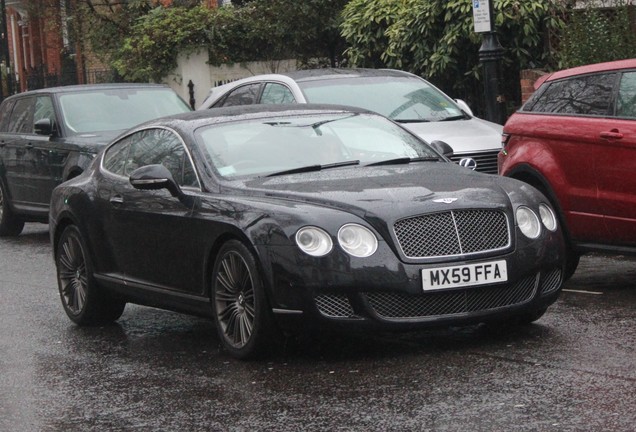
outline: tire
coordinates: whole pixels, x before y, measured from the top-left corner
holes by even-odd
[[[571,247],[568,247],[566,251],[565,263],[564,276],[564,282],[570,279],[574,274],[578,266],[580,259],[580,254],[573,251]]]
[[[64,229],[58,244],[55,257],[57,271],[58,287],[62,304],[66,313],[71,320],[78,325],[87,326],[104,324],[116,321],[123,313],[125,306],[125,302],[113,297],[99,287],[94,279],[92,265],[88,259],[87,248],[80,232],[76,226],[70,225]]]
[[[14,214],[10,207],[8,195],[3,183],[0,180],[0,237],[17,236],[22,232],[25,222]]]
[[[273,347],[275,341],[273,319],[265,293],[261,276],[254,256],[244,244],[236,240],[230,240],[223,245],[219,251],[213,268],[211,286],[211,301],[214,318],[219,336],[225,350],[237,359],[246,359],[260,357]]]

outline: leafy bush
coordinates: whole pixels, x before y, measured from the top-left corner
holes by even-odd
[[[620,1],[616,7],[611,9],[603,9],[588,7],[584,9],[571,11],[568,24],[563,31],[559,52],[559,67],[566,68],[582,65],[636,57],[636,35],[630,25],[630,12],[635,13],[634,9],[627,6],[624,1]]]
[[[352,65],[377,67],[381,66],[409,70],[430,80],[451,94],[459,94],[477,106],[482,99],[479,80],[482,73],[478,53],[482,37],[473,31],[472,0],[353,0],[344,8],[342,33],[349,46],[346,53]],[[518,98],[519,68],[553,66],[557,63],[549,46],[550,36],[563,27],[561,2],[553,0],[494,0],[495,25],[502,45],[505,49],[504,66],[506,92]]]

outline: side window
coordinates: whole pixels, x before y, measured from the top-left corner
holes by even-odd
[[[249,104],[255,104],[258,93],[260,87],[260,83],[255,83],[242,86],[236,89],[229,93],[219,105],[216,105],[217,107],[224,106],[251,105]]]
[[[636,118],[636,72],[627,72],[622,75],[617,101],[617,110],[616,115],[619,117]]]
[[[37,96],[35,104],[35,109],[34,113],[33,122],[34,123],[42,119],[48,118],[53,122],[55,118],[54,113],[52,100],[50,96]]]
[[[124,170],[124,175],[129,176],[136,168],[147,165],[158,164],[163,164],[172,173],[173,177],[178,184],[182,186],[190,186],[197,187],[198,183],[194,169],[181,141],[176,134],[171,131],[164,129],[148,129],[137,133],[131,136],[131,143]]]
[[[291,91],[284,85],[276,83],[267,83],[265,85],[263,93],[260,100],[260,104],[275,104],[296,103],[295,99]]]
[[[14,133],[33,133],[33,120],[35,104],[35,98],[31,97],[18,99],[16,102],[9,121],[8,131]]]
[[[565,114],[592,115],[603,116],[608,115],[612,93],[616,79],[616,73],[576,77],[554,82],[542,93],[528,110],[532,112],[539,112]]]
[[[8,130],[11,112],[14,105],[14,100],[6,101],[0,106],[0,132],[7,132]]]
[[[125,165],[128,158],[132,137],[126,137],[110,147],[106,150],[103,161],[103,167],[107,170],[115,174],[121,175],[125,175]]]

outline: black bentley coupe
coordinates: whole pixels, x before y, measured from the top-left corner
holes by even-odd
[[[128,302],[213,317],[225,349],[238,359],[256,356],[276,345],[283,332],[303,325],[395,330],[475,323],[529,323],[538,319],[559,296],[563,280],[564,243],[557,216],[544,196],[531,186],[511,179],[471,171],[455,165],[442,155],[449,147],[439,142],[428,145],[399,125],[379,115],[355,108],[305,105],[259,106],[202,111],[168,117],[137,126],[110,144],[85,173],[55,188],[51,202],[50,229],[62,305],[70,319],[80,325],[93,325],[118,320]]]

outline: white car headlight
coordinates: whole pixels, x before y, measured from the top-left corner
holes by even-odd
[[[295,237],[297,243],[301,250],[311,256],[320,257],[329,253],[332,249],[333,243],[328,233],[321,229],[313,226],[307,226],[309,227],[304,227],[298,230]]]
[[[517,209],[516,213],[517,223],[519,228],[524,235],[529,238],[533,239],[537,238],[540,234],[541,228],[538,216],[530,209],[527,207],[522,206]]]
[[[547,205],[542,203],[539,207],[539,211],[541,220],[544,226],[550,231],[554,232],[557,227],[557,221],[554,213],[552,209]]]
[[[377,249],[378,245],[378,241],[375,235],[368,229],[360,225],[354,224],[346,224],[339,229],[338,236],[338,240],[341,247],[349,254],[356,257],[367,257],[372,255]]]

